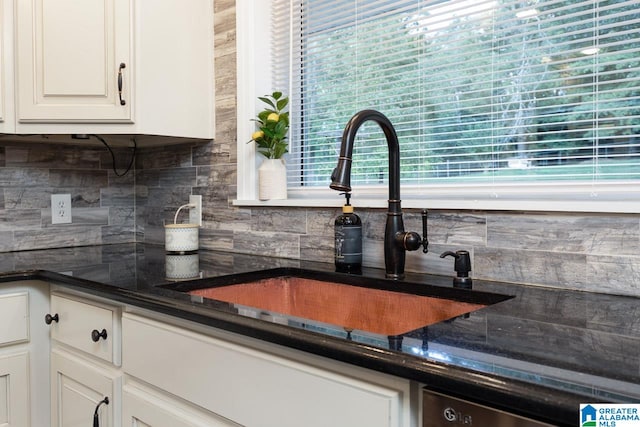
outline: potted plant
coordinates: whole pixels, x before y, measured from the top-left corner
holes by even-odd
[[[287,107],[289,99],[280,92],[276,91],[269,95],[257,98],[268,106],[258,113],[257,119],[253,119],[256,123],[257,129],[252,135],[251,142],[256,142],[257,152],[265,157],[259,169],[259,200],[287,199],[286,168],[283,157],[288,151],[287,135],[289,128],[289,113],[283,110]]]

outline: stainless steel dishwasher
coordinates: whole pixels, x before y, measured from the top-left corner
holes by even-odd
[[[423,427],[457,427],[461,426],[468,427],[553,427],[552,425],[543,423],[495,409],[428,390],[423,390]]]

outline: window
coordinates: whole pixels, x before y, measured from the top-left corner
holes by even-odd
[[[566,199],[569,190],[579,198],[637,202],[640,173],[640,11],[635,1],[528,0],[274,0],[273,28],[278,30],[271,43],[276,51],[273,75],[286,78],[272,81],[274,86],[290,88],[292,125],[288,172],[289,191],[308,193],[327,186],[337,158],[342,131],[349,118],[359,110],[373,108],[385,114],[395,126],[401,145],[401,177],[403,198],[439,195],[457,201],[473,198],[535,198]],[[354,151],[352,178],[354,193],[361,191],[384,194],[388,166],[386,142],[379,128],[373,123],[362,126]]]

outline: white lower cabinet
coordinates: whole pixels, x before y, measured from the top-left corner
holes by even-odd
[[[51,295],[51,311],[48,317],[52,344],[51,355],[51,427],[120,427],[121,406],[122,373],[118,366],[120,358],[120,308],[77,295],[71,295],[54,291]]]
[[[55,287],[50,295],[48,283],[33,281],[0,288],[0,426],[5,427],[290,427],[416,427],[419,412],[418,385],[410,381],[169,316],[159,314]]]
[[[166,394],[151,389],[135,382],[128,382],[123,388],[123,427],[234,427],[238,425],[230,421],[220,418],[173,398]]]
[[[29,353],[24,344],[29,343],[29,293],[25,291],[19,291],[0,294],[0,426],[16,427],[29,425],[29,415],[30,411],[29,404]]]
[[[29,353],[21,353],[17,354],[0,355],[0,426],[5,427],[20,427],[29,426],[29,380],[28,376],[29,358]]]
[[[94,415],[97,414],[99,427],[111,427],[119,425],[115,421],[119,413],[119,404],[121,385],[121,376],[119,372],[94,363],[60,349],[54,348],[51,353],[51,396],[52,400],[51,415],[51,427],[85,427],[94,426]]]
[[[409,381],[281,348],[272,345],[262,349],[256,340],[254,346],[243,337],[236,341],[223,339],[177,326],[129,313],[124,313],[122,323],[122,367],[126,374],[243,426],[314,427],[410,427],[416,425],[411,413],[410,398],[412,385]]]
[[[38,427],[48,424],[49,414],[48,370],[49,354],[49,343],[47,337],[47,330],[42,320],[48,304],[48,284],[38,281],[3,283],[0,289],[0,427]]]

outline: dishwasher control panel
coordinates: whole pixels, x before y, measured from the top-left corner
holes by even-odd
[[[423,390],[423,427],[541,427],[553,427],[552,425],[543,423],[499,410],[442,394],[428,390]]]

